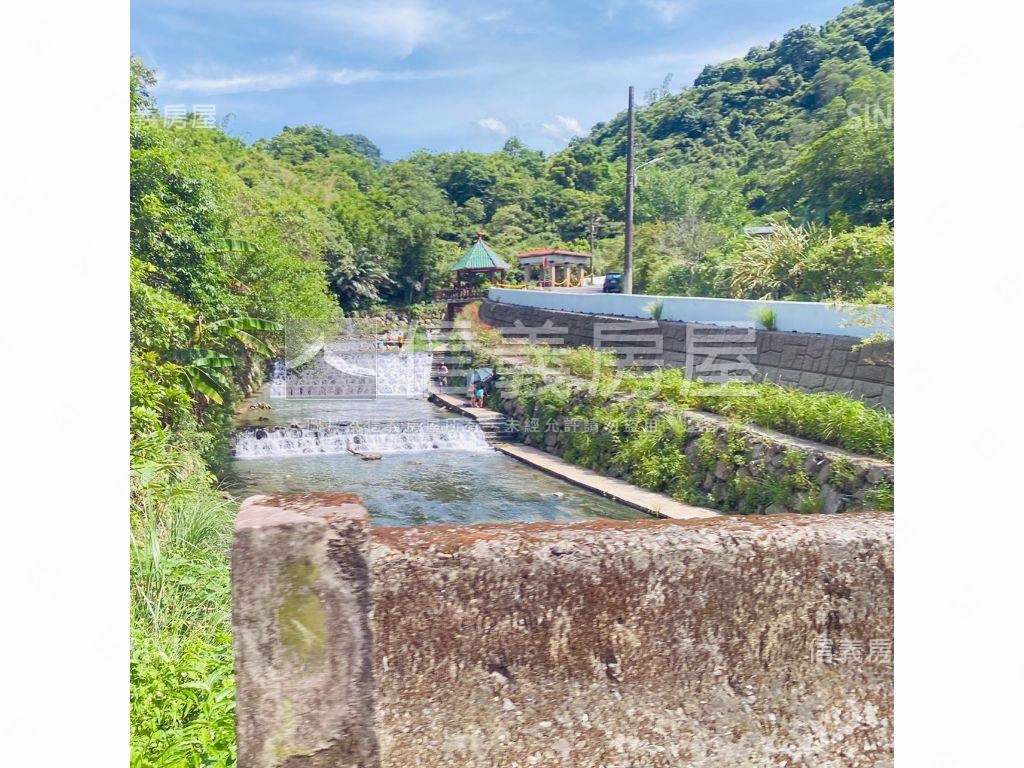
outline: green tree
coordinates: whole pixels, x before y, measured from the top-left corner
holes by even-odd
[[[831,214],[838,211],[846,213],[854,224],[876,224],[893,219],[893,174],[894,168],[892,128],[884,125],[873,125],[868,120],[852,119],[806,146],[782,179],[775,200],[779,207],[787,207],[809,221],[826,222]]]
[[[365,248],[360,248],[352,252],[333,252],[328,255],[329,268],[328,275],[332,289],[337,296],[342,307],[346,310],[363,309],[382,303],[382,290],[394,286],[395,282],[388,274],[380,257]]]

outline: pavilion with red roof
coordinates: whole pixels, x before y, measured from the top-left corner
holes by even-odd
[[[542,249],[516,254],[523,273],[524,283],[529,284],[533,282],[540,286],[560,285],[567,286],[577,286],[581,284],[591,262],[591,255],[558,249]]]

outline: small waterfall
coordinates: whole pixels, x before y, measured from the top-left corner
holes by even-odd
[[[414,397],[426,394],[430,383],[432,354],[424,352],[378,351],[354,351],[340,344],[328,344],[314,357],[296,368],[285,365],[283,361],[276,361],[271,374],[271,397],[372,399],[378,397]]]
[[[413,397],[423,395],[428,392],[430,384],[432,357],[432,353],[380,354],[376,356],[377,368],[376,382],[378,396],[400,396]]]
[[[272,367],[269,383],[270,385],[270,398],[283,398],[287,396],[287,387],[286,366],[284,360],[275,360]]]
[[[313,454],[347,454],[349,447],[358,452],[389,453],[437,450],[491,451],[484,435],[477,423],[464,419],[444,419],[431,421],[398,421],[340,424],[313,424],[305,426],[247,427],[236,432],[233,445],[234,456],[239,459],[295,456]]]

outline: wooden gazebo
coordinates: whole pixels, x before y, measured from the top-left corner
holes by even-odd
[[[541,287],[554,286],[575,287],[581,285],[593,257],[587,254],[557,249],[543,249],[518,254],[517,258],[522,268],[524,283],[528,284],[533,283]]]
[[[457,263],[450,270],[455,273],[454,286],[449,289],[438,291],[436,295],[437,300],[447,302],[446,318],[452,319],[458,306],[486,296],[483,282],[502,281],[511,266],[491,249],[484,241],[484,234],[478,231],[476,240]]]

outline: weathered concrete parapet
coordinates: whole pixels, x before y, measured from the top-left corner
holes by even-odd
[[[233,620],[236,672],[238,765],[242,768],[325,768],[329,766],[377,766],[379,762],[373,708],[372,652],[368,563],[369,518],[357,495],[333,493],[283,497],[257,496],[246,499],[237,518],[232,556]]]
[[[892,516],[884,512],[827,516],[785,516],[684,521],[644,521],[379,529],[373,535],[374,636],[382,756],[388,766],[697,766],[880,766],[892,761],[892,686],[893,576]]]
[[[297,497],[248,499],[239,516],[233,553],[239,768],[290,766],[550,766],[692,768],[776,765],[843,768],[892,764],[893,517],[888,513],[668,520],[369,529],[365,513],[351,494],[311,494]]]

